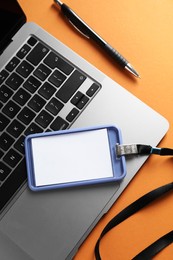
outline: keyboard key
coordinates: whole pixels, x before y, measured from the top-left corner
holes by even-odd
[[[0,181],[4,181],[8,175],[9,175],[11,171],[9,167],[7,167],[4,163],[0,161]]]
[[[15,72],[13,73],[12,73],[8,79],[7,78],[6,84],[14,90],[18,89],[21,84],[22,84],[24,80],[17,74]]]
[[[93,83],[91,87],[87,90],[86,94],[90,97],[92,97],[100,87],[98,84],[94,83]]]
[[[17,66],[20,62],[20,61],[17,57],[13,57],[11,61],[7,64],[6,69],[7,70],[10,72],[12,72]]]
[[[30,37],[30,38],[27,43],[31,46],[34,46],[37,42],[37,41],[34,37]]]
[[[67,128],[69,125],[69,123],[67,122],[59,116],[58,116],[51,125],[52,126],[50,126],[52,130],[56,131],[57,130],[63,130],[67,129]]]
[[[68,75],[72,72],[74,68],[71,65],[61,58],[56,54],[52,52],[50,52],[46,58],[45,57],[44,63],[49,66],[49,67],[53,69],[57,68],[59,69],[67,75]]]
[[[61,100],[66,103],[72,96],[77,90],[85,80],[87,78],[82,73],[77,70],[75,70],[68,80],[67,80],[61,88],[57,93],[56,96]]]
[[[79,113],[79,112],[80,111],[75,108],[73,108],[67,116],[66,119],[70,122],[72,122],[76,117]]]
[[[18,164],[22,157],[18,152],[13,149],[10,149],[6,155],[4,157],[4,162],[5,162],[10,166],[13,168],[14,167]]]
[[[32,48],[28,45],[26,44],[18,51],[17,56],[18,58],[23,59],[28,53],[31,49]]]
[[[4,153],[1,149],[0,151],[0,158],[2,158],[4,154]]]
[[[25,150],[24,152],[24,141],[25,137],[23,135],[21,136],[20,137],[14,145],[14,148],[20,152],[20,153],[24,154]]]
[[[4,103],[6,103],[12,95],[13,93],[13,91],[6,86],[4,85],[3,84],[0,88],[0,100]]]
[[[47,112],[44,110],[42,110],[38,116],[37,116],[35,120],[38,124],[44,128],[46,128],[51,122],[53,120],[53,116],[52,116]]]
[[[45,133],[46,132],[52,132],[52,130],[50,129],[46,129]]]
[[[50,69],[43,64],[40,64],[36,70],[34,71],[34,75],[39,79],[43,81],[50,75],[51,71]]]
[[[10,100],[5,106],[2,111],[8,116],[11,118],[15,118],[13,117],[19,112],[20,108],[17,104]]]
[[[63,103],[60,102],[60,101],[53,97],[49,103],[47,104],[46,109],[52,113],[53,115],[57,115],[64,106]]]
[[[26,104],[27,100],[28,101],[31,96],[31,95],[22,88],[20,88],[17,92],[13,97],[13,98],[16,102],[22,106]]]
[[[2,149],[5,151],[7,151],[14,142],[15,141],[10,135],[6,133],[2,133],[2,134],[0,137],[1,150]]]
[[[49,51],[50,50],[41,43],[38,43],[30,53],[28,54],[27,59],[29,61],[34,65],[38,65],[40,62],[45,56]]]
[[[18,116],[17,116],[20,121],[25,124],[28,125],[32,120],[35,116],[35,113],[28,108],[29,107],[24,107],[22,111],[20,112]]]
[[[26,136],[30,134],[38,133],[42,133],[43,131],[43,129],[34,123],[31,123],[31,124],[27,129],[25,132],[25,134]]]
[[[8,125],[10,121],[5,115],[1,114],[0,115],[0,131],[3,131],[7,125]]]
[[[23,125],[18,121],[15,119],[16,120],[12,121],[12,123],[8,126],[7,131],[9,133],[14,137],[16,138],[20,136],[19,135],[23,132],[25,128],[24,125]]]
[[[79,90],[71,100],[71,103],[74,105],[76,105],[82,97],[83,96],[83,92],[82,94]]]
[[[59,71],[57,70],[55,70],[51,76],[50,76],[48,80],[54,85],[57,87],[60,87],[65,80],[66,78],[66,76]]]
[[[41,82],[39,80],[32,76],[30,76],[24,84],[24,86],[23,84],[24,88],[28,90],[29,92],[33,93],[38,89],[41,84]]]
[[[40,93],[44,98],[48,99],[47,100],[51,98],[51,97],[54,93],[56,90],[52,85],[47,82],[45,82],[39,90],[38,93],[39,91],[39,95]]]
[[[88,103],[89,99],[87,96],[83,95],[79,101],[76,105],[77,108],[79,109],[83,109],[84,106]]]
[[[29,100],[28,106],[32,108],[34,111],[39,112],[44,105],[45,105],[46,101],[38,95],[36,93],[30,101]]]
[[[2,84],[8,76],[9,74],[7,71],[3,70],[0,72],[0,84]]]
[[[24,61],[21,62],[21,63],[16,70],[19,74],[25,78],[27,78],[34,69],[34,67],[28,63],[28,62],[24,60]]]

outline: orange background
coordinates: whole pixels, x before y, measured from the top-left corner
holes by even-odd
[[[34,21],[45,29],[102,71],[129,91],[142,100],[168,119],[170,127],[168,132],[160,144],[163,147],[173,147],[173,0],[147,0],[143,1],[135,0],[109,0],[105,1],[95,0],[90,1],[74,0],[66,0],[66,3],[96,31],[101,36],[122,54],[127,58],[140,74],[141,79],[137,79],[121,69],[108,58],[103,52],[73,29],[54,6],[52,0],[19,0],[27,16],[27,21]],[[170,193],[169,195],[149,206],[124,222],[109,233],[103,240],[101,244],[101,254],[104,260],[129,260],[151,243],[166,233],[173,229],[173,197]],[[173,181],[173,158],[155,156],[151,156],[128,187],[106,215],[100,221],[83,244],[75,257],[75,260],[94,260],[94,247],[97,239],[102,230],[109,220],[121,210],[129,204],[150,190],[162,185]],[[173,245],[171,245],[158,254],[154,259],[163,259],[167,260],[172,259],[173,251]]]

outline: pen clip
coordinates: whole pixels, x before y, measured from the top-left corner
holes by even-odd
[[[88,34],[87,33],[88,27],[82,19],[69,7],[65,4],[60,4],[61,8],[61,12],[62,11],[64,15],[72,26],[80,33],[85,37],[88,39],[90,38]]]
[[[68,19],[68,20],[73,27],[81,34],[88,39],[90,39],[90,37],[82,32],[78,27],[74,25],[72,21]]]

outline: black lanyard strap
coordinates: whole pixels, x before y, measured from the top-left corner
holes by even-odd
[[[113,228],[125,220],[129,217],[155,200],[173,189],[173,182],[157,188],[144,195],[135,201],[124,209],[111,220],[110,220],[101,233],[99,238],[97,241],[95,248],[95,256],[96,260],[101,260],[101,258],[99,250],[100,242],[104,235],[110,231]],[[166,246],[171,243],[166,244],[165,242],[165,245],[162,249],[160,246],[160,250],[153,250],[152,255],[153,256],[156,254]],[[171,232],[171,235],[168,235],[169,239],[169,241],[173,242],[173,236]],[[159,240],[159,242],[155,242],[161,244],[161,241]],[[146,259],[144,258],[135,258],[138,259]],[[152,257],[148,257],[149,260]],[[155,243],[154,244],[153,248],[155,247]],[[167,239],[167,235],[166,237],[165,241]]]
[[[146,260],[150,259],[155,255],[158,253],[163,249],[173,242],[173,231],[170,232],[160,238],[156,241],[141,252],[132,259],[133,260]]]

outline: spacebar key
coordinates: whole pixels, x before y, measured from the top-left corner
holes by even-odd
[[[56,96],[62,101],[66,103],[72,96],[77,90],[85,80],[87,78],[82,73],[77,70],[75,70],[68,80],[67,80],[61,88],[57,93]]]

